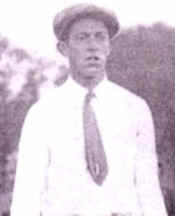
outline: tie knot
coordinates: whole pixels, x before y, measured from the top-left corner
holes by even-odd
[[[86,95],[85,99],[86,101],[86,103],[90,103],[91,99],[97,96],[95,94],[93,91],[93,90],[90,89]]]

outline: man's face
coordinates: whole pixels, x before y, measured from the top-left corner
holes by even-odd
[[[66,44],[67,48],[67,56],[69,59],[71,69],[75,76],[85,79],[91,79],[102,76],[104,75],[107,56],[109,55],[110,51],[110,41],[108,31],[104,24],[101,21],[89,18],[88,18],[75,22],[72,27],[70,31],[68,40]]]

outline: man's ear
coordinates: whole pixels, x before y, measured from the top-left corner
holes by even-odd
[[[110,42],[108,51],[107,56],[109,56],[112,50],[112,46],[111,42]]]
[[[56,46],[57,46],[57,50],[64,56],[67,57],[68,55],[68,47],[66,43],[62,41],[59,41]]]

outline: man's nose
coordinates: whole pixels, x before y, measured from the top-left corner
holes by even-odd
[[[95,39],[91,38],[92,39],[89,39],[87,46],[87,50],[90,52],[94,52],[98,51],[99,48],[98,45],[97,41]]]
[[[87,49],[87,51],[94,53],[95,52],[99,49],[98,48],[91,46],[90,48],[90,45]]]

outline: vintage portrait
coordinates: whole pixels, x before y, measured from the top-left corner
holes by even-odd
[[[0,164],[0,216],[140,216],[175,216],[175,113],[175,20],[171,4],[163,2],[159,4],[134,0],[132,3],[121,1],[114,3],[109,1],[85,2],[60,2],[52,1],[40,2],[15,0],[10,10],[7,3],[3,5],[0,16],[2,29],[0,33],[0,87],[1,91],[0,122],[1,157]]]

